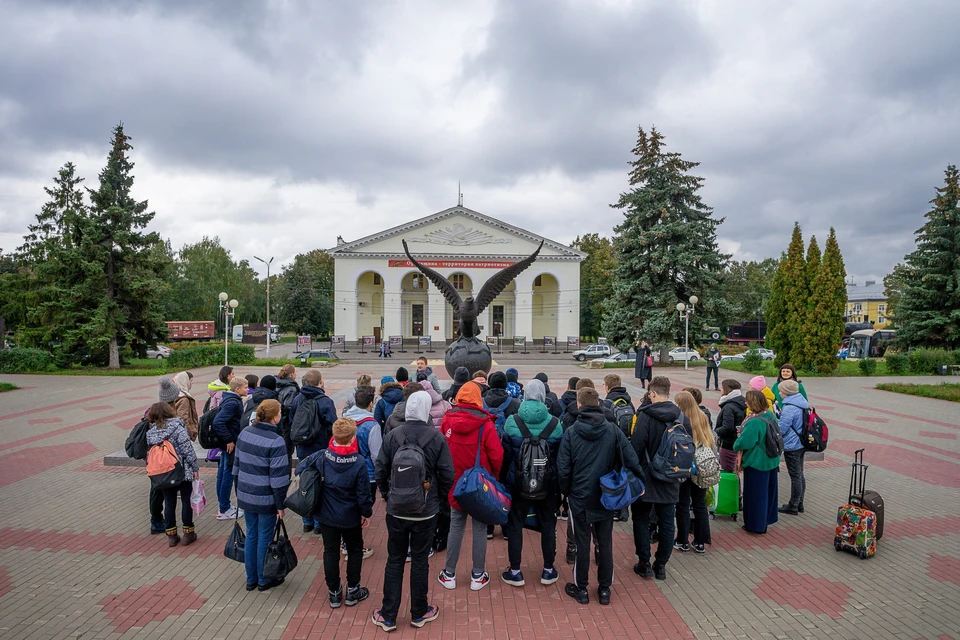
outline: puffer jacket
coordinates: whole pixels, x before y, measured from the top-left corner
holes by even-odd
[[[170,441],[183,466],[185,481],[192,482],[199,471],[199,464],[196,454],[186,427],[180,418],[172,418],[167,420],[164,428],[157,428],[153,423],[146,433],[147,444],[151,446],[159,444],[166,439]]]
[[[545,438],[550,449],[550,479],[553,484],[548,488],[553,492],[558,491],[556,475],[556,463],[560,440],[563,430],[559,420],[551,414],[545,404],[534,400],[526,400],[521,403],[518,413],[507,418],[501,442],[504,452],[501,479],[507,487],[515,487],[517,472],[515,461],[519,458],[520,450],[524,437],[516,421],[518,417],[523,421],[532,436]],[[548,433],[544,431],[553,424]]]
[[[375,418],[380,425],[385,428],[387,420],[394,411],[396,405],[404,400],[402,386],[398,383],[392,381],[381,386],[380,391],[380,398],[377,402],[375,407],[374,414]]]
[[[454,480],[448,496],[449,504],[456,509],[461,510],[453,495],[453,490],[464,472],[475,465],[478,446],[480,442],[480,429],[483,428],[480,464],[495,477],[499,477],[503,460],[503,450],[491,415],[484,410],[465,406],[451,409],[445,416],[440,429],[447,441],[454,466]]]
[[[800,393],[784,397],[781,413],[779,419],[779,425],[784,441],[784,451],[796,451],[804,448],[800,438],[803,431],[802,419],[804,410],[809,408],[809,403]]]
[[[451,409],[451,405],[448,401],[444,400],[431,384],[427,383],[423,385],[426,391],[431,398],[432,403],[430,411],[430,416],[434,425],[440,425],[445,414]]]
[[[230,385],[223,383],[218,379],[208,384],[208,389],[209,401],[204,410],[205,411],[218,407],[222,401],[223,392],[231,390],[229,386]]]
[[[745,400],[740,390],[734,390],[729,394],[721,398],[719,403],[720,409],[716,420],[715,427],[718,443],[718,447],[731,450],[739,434],[738,429],[742,424],[745,418],[747,409]]]
[[[319,495],[319,503],[315,518],[323,525],[346,529],[361,526],[361,517],[370,518],[372,514],[373,500],[364,457],[358,450],[358,444],[355,439],[352,444],[341,446],[332,441],[329,447],[312,455],[298,464],[296,471],[298,475],[310,465],[314,466],[323,473],[323,489]]]

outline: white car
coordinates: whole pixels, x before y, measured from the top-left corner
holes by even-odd
[[[775,359],[775,353],[771,350],[764,348],[758,348],[757,350],[761,357],[765,360],[771,361]]]
[[[694,362],[700,359],[700,354],[695,349],[682,347],[675,347],[669,351],[668,360],[669,364],[675,361],[683,361],[687,360],[691,362]]]
[[[582,362],[591,359],[605,357],[609,357],[613,355],[612,347],[606,345],[594,344],[585,349],[573,352],[573,357],[578,361]]]
[[[632,352],[628,353],[620,352],[608,357],[600,358],[600,361],[607,363],[613,363],[631,361],[636,361],[636,353]]]
[[[170,357],[171,350],[167,347],[163,345],[157,345],[157,349],[146,349],[146,356],[149,358],[164,359]]]

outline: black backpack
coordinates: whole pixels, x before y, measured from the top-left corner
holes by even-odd
[[[214,419],[219,414],[221,407],[219,406],[203,413],[199,419],[198,430],[198,440],[200,444],[204,449],[225,448],[226,444],[213,428]]]
[[[783,453],[784,447],[784,442],[782,434],[776,419],[761,418],[767,426],[764,443],[765,451],[768,457],[778,457]]]
[[[429,428],[422,428],[422,433],[418,436],[406,435],[405,426],[400,426],[400,430],[405,439],[394,455],[391,467],[390,488],[387,501],[389,511],[395,516],[421,516],[425,507],[429,484],[427,478],[425,454],[423,448],[436,431]]]
[[[528,500],[541,500],[547,497],[550,478],[550,450],[547,438],[538,436],[534,437],[519,415],[513,415],[514,419],[523,437],[516,463],[516,486],[521,497]],[[557,422],[556,418],[552,418],[544,430],[549,435],[555,429]]]
[[[316,513],[319,507],[324,478],[325,456],[326,450],[322,450],[313,455],[320,457],[320,469],[314,464],[309,464],[299,476],[298,485],[295,490],[289,492],[283,505],[299,515],[309,519]]]
[[[125,442],[125,451],[128,456],[133,459],[141,460],[145,459],[149,448],[146,439],[146,434],[150,427],[150,423],[147,418],[143,418],[131,431]]]
[[[799,433],[794,429],[798,436],[805,450],[813,452],[822,452],[826,450],[828,441],[828,428],[826,424],[813,408],[802,410],[802,427]]]
[[[304,396],[304,400],[299,404],[290,428],[290,440],[296,445],[307,445],[323,440],[323,426],[320,419],[317,399]],[[325,445],[329,442],[329,437],[321,443]]]
[[[634,416],[636,412],[633,406],[623,398],[621,397],[611,401],[604,400],[603,402],[609,407],[614,415],[614,422],[624,434],[629,439]]]

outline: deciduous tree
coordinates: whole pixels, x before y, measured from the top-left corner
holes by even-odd
[[[580,336],[598,337],[600,333],[604,310],[604,301],[613,294],[613,274],[616,263],[613,254],[613,246],[609,239],[598,234],[591,233],[575,239],[572,246],[587,254],[587,258],[580,264]]]

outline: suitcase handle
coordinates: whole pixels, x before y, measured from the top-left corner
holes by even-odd
[[[863,463],[863,455],[864,449],[860,448],[854,452],[855,459],[852,465],[849,497],[848,502],[853,502],[854,498],[859,496],[861,504],[865,493],[865,481],[868,465]]]

